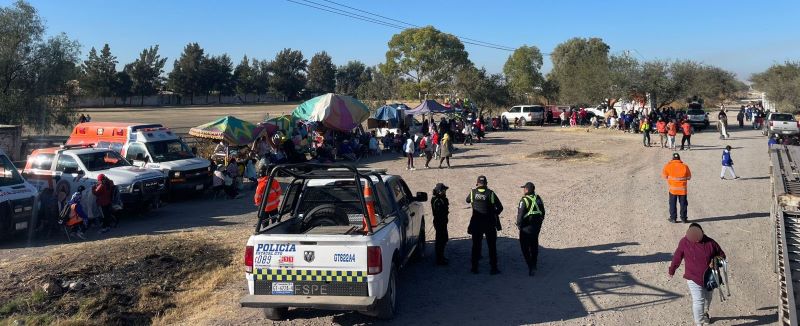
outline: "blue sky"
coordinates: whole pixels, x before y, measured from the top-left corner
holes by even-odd
[[[559,43],[573,37],[600,37],[611,46],[611,52],[630,50],[641,59],[691,59],[719,66],[734,72],[743,80],[775,63],[800,59],[800,0],[760,1],[688,1],[684,0],[640,1],[563,0],[559,1],[471,1],[432,1],[334,0],[340,3],[418,25],[432,25],[441,30],[461,36],[511,47],[534,44],[547,54]],[[83,1],[31,0],[47,23],[49,34],[64,32],[84,45],[84,56],[92,46],[99,47],[108,42],[122,65],[133,60],[142,49],[159,43],[162,55],[169,58],[168,71],[187,42],[197,42],[210,54],[228,53],[237,64],[244,54],[253,57],[270,59],[283,48],[300,49],[309,59],[315,52],[326,50],[338,65],[356,59],[371,65],[383,62],[388,40],[400,30],[356,20],[281,0],[245,1],[132,0],[126,1],[87,0]],[[509,52],[470,45],[465,45],[472,61],[492,72],[500,72]],[[549,70],[549,59],[545,58],[545,70]],[[4,7],[13,1],[0,0]],[[330,5],[322,0],[311,0]]]

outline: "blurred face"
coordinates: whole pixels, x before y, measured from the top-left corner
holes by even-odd
[[[699,241],[702,240],[703,235],[703,231],[699,228],[695,227],[691,227],[687,230],[686,235],[687,239],[695,243],[701,242]]]

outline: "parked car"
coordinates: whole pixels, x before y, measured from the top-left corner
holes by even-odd
[[[118,153],[110,149],[93,148],[86,145],[65,145],[58,148],[48,148],[35,150],[28,158],[22,175],[41,191],[48,188],[53,189],[56,193],[63,191],[68,195],[75,191],[82,185],[87,189],[97,183],[97,175],[103,174],[114,182],[119,191],[121,200],[124,208],[149,208],[151,204],[157,205],[161,194],[165,192],[165,179],[162,173],[157,170],[141,168],[133,166]]]
[[[687,120],[692,127],[701,130],[709,127],[709,118],[708,113],[703,110],[702,104],[696,103],[698,102],[694,102],[689,104],[688,109],[686,113]]]
[[[567,105],[550,105],[545,107],[545,118],[547,123],[556,123],[560,122],[560,113],[569,111],[571,107]]]
[[[19,231],[34,227],[34,209],[36,202],[38,192],[36,188],[22,177],[8,156],[0,148],[0,239],[10,236]]]
[[[798,122],[792,114],[784,113],[770,112],[768,114],[762,130],[763,135],[771,137],[776,134],[783,135],[795,135],[800,134],[800,122]]]
[[[166,176],[168,192],[182,191],[202,191],[211,187],[212,173],[209,160],[196,157],[185,143],[169,129],[159,124],[148,124],[104,122],[89,122],[79,124],[75,126],[66,144],[71,145],[93,144],[94,148],[109,148],[119,153],[134,165],[159,170]]]
[[[543,106],[537,105],[519,105],[513,107],[506,112],[502,113],[502,116],[504,116],[508,119],[510,123],[513,123],[515,118],[521,119],[521,123],[524,125],[529,123],[537,125],[542,125],[545,121],[545,110]]]
[[[278,166],[272,171],[271,176],[289,176],[289,185],[280,203],[278,221],[265,228],[256,227],[256,232],[247,239],[245,250],[245,275],[249,294],[240,299],[241,307],[263,308],[266,317],[273,320],[286,319],[289,307],[340,310],[353,310],[383,319],[393,318],[396,311],[398,287],[398,271],[414,258],[424,255],[426,222],[424,203],[428,200],[425,192],[413,194],[402,178],[377,170],[358,170],[348,165],[295,164]],[[266,192],[262,202],[267,201]]]

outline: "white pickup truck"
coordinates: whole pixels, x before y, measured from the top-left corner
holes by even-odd
[[[396,310],[397,272],[415,256],[424,256],[425,230],[424,203],[427,199],[427,193],[419,192],[413,195],[402,178],[373,170],[358,170],[348,165],[294,164],[277,166],[272,172],[271,176],[288,177],[290,181],[281,201],[278,222],[257,230],[247,241],[245,255],[246,277],[249,293],[240,300],[242,307],[263,308],[267,319],[278,320],[287,318],[288,308],[295,307],[340,310],[353,310],[382,319],[392,318]],[[267,218],[262,212],[259,216],[259,221]],[[262,203],[268,201],[265,193]]]
[[[0,148],[0,239],[10,236],[21,230],[33,228],[35,223],[34,218],[34,210],[36,203],[37,189],[23,178],[6,154]]]
[[[783,135],[795,135],[800,134],[800,122],[797,121],[792,114],[772,112],[768,114],[762,133],[767,136],[771,137],[776,134]]]

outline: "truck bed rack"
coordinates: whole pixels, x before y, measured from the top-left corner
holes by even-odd
[[[770,159],[770,170],[772,189],[771,219],[773,223],[774,235],[773,239],[774,255],[774,271],[778,276],[778,324],[783,325],[797,325],[800,294],[800,165],[800,146],[774,145],[769,151]]]

